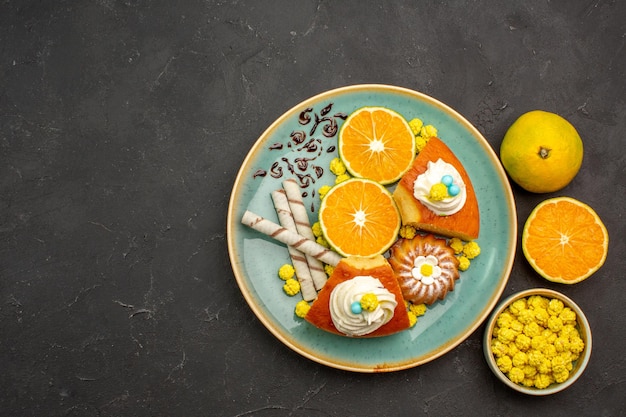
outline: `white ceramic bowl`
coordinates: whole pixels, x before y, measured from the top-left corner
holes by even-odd
[[[508,297],[500,303],[492,313],[487,323],[483,339],[483,345],[484,355],[488,365],[496,377],[506,385],[515,390],[529,395],[540,396],[553,394],[561,391],[572,385],[581,375],[589,362],[592,346],[592,338],[589,324],[582,310],[568,297],[554,290],[540,288],[536,288],[519,292]],[[577,314],[578,329],[585,346],[578,359],[573,363],[573,367],[567,380],[561,383],[554,383],[547,387],[542,389],[524,386],[513,382],[499,369],[496,363],[496,358],[492,350],[492,341],[495,324],[497,319],[501,313],[515,301],[522,298],[527,298],[533,295],[540,295],[551,299],[556,298],[561,300],[564,304],[572,309]]]

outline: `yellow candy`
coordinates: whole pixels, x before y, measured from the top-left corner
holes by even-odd
[[[291,278],[286,280],[284,285],[283,288],[284,291],[287,295],[292,296],[296,295],[300,290],[300,283],[295,279]]]
[[[379,303],[378,298],[375,294],[371,293],[367,293],[362,296],[360,303],[363,310],[372,311],[373,311],[378,307]]]
[[[463,254],[469,259],[473,259],[479,255],[481,251],[479,245],[474,241],[470,241],[472,242],[469,242],[463,246]]]
[[[458,238],[451,238],[448,244],[454,251],[456,255],[460,254],[463,250],[463,242]]]
[[[318,191],[319,198],[322,199],[323,199],[328,192],[332,187],[328,185],[323,185],[325,186],[320,187]]]
[[[532,296],[525,299],[519,299],[514,302],[497,317],[491,347],[498,366],[512,382],[526,386],[533,386],[542,390],[555,382],[565,382],[573,368],[573,363],[584,349],[585,345],[576,327],[577,319],[575,312],[570,308],[563,305],[562,301],[541,296]]]
[[[427,308],[425,304],[413,304],[411,303],[408,308],[409,308],[409,312],[410,311],[417,317],[424,315],[426,312]]]
[[[346,167],[342,160],[339,158],[333,158],[335,159],[331,160],[329,168],[332,173],[338,176],[346,173]]]
[[[430,192],[428,198],[433,201],[441,201],[448,197],[448,191],[446,186],[442,183],[436,183],[431,187]]]
[[[421,136],[416,136],[415,141],[416,143],[416,147],[415,152],[418,153],[425,147],[428,141],[428,138],[425,138]]]
[[[423,125],[423,123],[420,119],[416,118],[414,118],[408,122],[414,135],[418,136],[420,132]]]
[[[295,270],[293,266],[288,264],[284,264],[279,268],[278,275],[280,279],[285,280],[285,281],[294,277],[295,275]]]
[[[407,239],[413,239],[416,235],[416,231],[415,227],[408,225],[403,225],[400,229],[399,233],[400,237]]]
[[[438,133],[437,129],[432,125],[426,125],[421,128],[420,132],[420,136],[425,138],[436,137]]]
[[[469,268],[471,264],[470,260],[466,257],[465,256],[461,256],[457,258],[459,262],[459,264],[458,269],[461,271],[465,271]]]
[[[310,309],[312,307],[305,300],[301,300],[296,304],[295,311],[296,316],[301,317],[299,318],[304,318]]]

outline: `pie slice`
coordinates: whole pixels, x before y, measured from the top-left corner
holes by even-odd
[[[400,287],[388,262],[382,255],[369,258],[359,257],[344,257],[336,267],[304,318],[313,325],[323,330],[339,335],[353,337],[377,337],[390,335],[409,328],[410,324],[407,310]],[[376,300],[373,304],[372,297]]]
[[[418,154],[411,167],[400,180],[393,194],[394,199],[400,212],[403,225],[410,225],[424,231],[448,237],[457,237],[468,242],[475,239],[479,236],[480,218],[478,204],[473,186],[467,173],[462,164],[448,147],[438,138],[432,137]],[[454,167],[462,181],[459,185],[465,201],[460,210],[452,214],[438,213],[428,206],[431,201],[431,197],[426,197],[427,191],[418,191],[418,195],[423,196],[421,201],[415,195],[414,185],[417,179],[421,179],[429,175],[431,169],[442,161]],[[434,204],[437,204],[437,199],[442,197],[431,194]],[[443,203],[447,203],[454,198],[448,195]]]

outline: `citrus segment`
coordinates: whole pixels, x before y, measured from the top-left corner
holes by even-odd
[[[400,226],[400,215],[391,195],[382,185],[370,180],[354,178],[337,184],[329,191],[322,201],[319,213],[319,220],[324,236],[333,249],[345,256],[354,256],[369,257],[381,254],[389,248],[397,238]]]
[[[567,197],[558,197],[543,201],[531,213],[524,226],[522,237],[522,249],[528,261],[537,272],[549,281],[568,284],[576,283],[585,279],[598,270],[603,264],[607,256],[609,239],[607,230],[596,212],[589,206],[577,200]]]
[[[409,168],[415,156],[415,137],[408,123],[401,115],[394,111],[383,107],[364,107],[352,113],[343,124],[339,132],[338,147],[339,154],[347,169],[354,177],[371,179],[382,184],[389,184],[398,180]]]

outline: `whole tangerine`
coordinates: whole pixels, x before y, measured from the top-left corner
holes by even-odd
[[[500,149],[500,158],[503,166],[512,180],[527,191],[538,193],[547,193],[557,191],[568,185],[577,174],[581,166],[583,158],[583,143],[577,131],[571,123],[558,114],[540,110],[534,110],[523,114],[509,127],[503,139]]]

